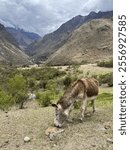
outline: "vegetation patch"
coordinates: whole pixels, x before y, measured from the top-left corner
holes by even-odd
[[[99,106],[105,106],[103,107],[111,106],[112,105],[113,95],[112,93],[103,93],[99,94],[99,95],[96,102],[98,103],[95,103]]]
[[[13,68],[5,66],[0,66],[0,86],[1,84],[0,93],[0,109],[7,109],[11,106],[13,105],[17,105],[20,107],[18,108],[23,108],[26,101],[28,101],[28,93],[35,93],[36,95],[36,100],[41,107],[46,107],[50,105],[52,103],[58,101],[58,99],[62,96],[64,92],[68,87],[69,86],[78,79],[82,77],[83,77],[83,73],[79,70],[80,65],[75,65],[71,66],[68,66],[66,70],[62,71],[60,68],[56,68],[44,66],[40,68],[35,68],[21,69]],[[105,74],[93,75],[93,78],[94,77],[99,80],[100,84],[101,84],[107,83],[110,87],[112,84],[112,73],[107,73]],[[76,103],[74,108],[79,108],[80,104]],[[85,77],[91,77],[92,75],[88,74],[90,73],[88,72]]]
[[[100,94],[99,94],[96,101],[96,105],[100,107],[100,106],[103,107],[107,107],[112,105],[113,94],[111,93],[102,93]],[[74,102],[74,107],[75,109],[79,109],[81,105],[81,102],[76,102],[75,104]],[[88,107],[92,107],[92,103],[90,101],[88,104]]]
[[[107,85],[111,87],[112,85],[113,87],[113,73],[112,72],[110,73],[102,74],[97,77],[99,81],[100,85],[103,84],[109,84]]]
[[[49,106],[54,98],[55,96],[55,94],[49,90],[48,91],[42,92],[38,92],[36,95],[37,102],[38,102],[40,106],[45,107]]]
[[[50,67],[35,68],[29,69],[31,68],[25,69],[19,69],[8,66],[0,66],[0,86],[1,84],[0,93],[0,109],[6,109],[11,106],[14,105],[18,105],[20,109],[24,107],[24,103],[28,100],[28,93],[33,92],[33,93],[37,93],[37,97],[38,103],[42,106],[47,106],[49,105],[51,100],[58,98],[58,97],[61,93],[62,87],[64,86],[62,77],[64,77],[66,73],[64,72],[66,71],[61,71],[58,69]],[[61,84],[57,84],[60,80]]]
[[[107,61],[101,61],[97,62],[97,66],[102,67],[112,68],[113,66],[113,59],[111,59]]]
[[[12,95],[1,89],[0,90],[0,109],[5,110],[9,109],[9,107],[13,105],[13,102]]]

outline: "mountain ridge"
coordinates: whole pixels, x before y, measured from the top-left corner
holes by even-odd
[[[10,27],[6,27],[6,31],[10,33],[15,39],[19,45],[20,48],[24,50],[29,45],[33,42],[40,39],[42,37],[36,33],[24,31],[23,29]]]
[[[71,34],[74,30],[78,28],[86,22],[89,22],[91,20],[101,18],[111,18],[113,15],[113,11],[103,12],[99,11],[98,13],[92,12],[89,15],[85,16],[77,15],[79,16],[74,17],[65,23],[60,26],[57,30],[51,33],[44,36],[40,41],[32,43],[32,44],[28,46],[27,51],[27,53],[33,57],[35,61],[43,61],[47,60],[48,57],[57,51],[57,49],[58,49],[65,44],[68,39],[71,35]]]
[[[95,63],[98,61],[104,60],[108,60],[113,57],[112,56],[113,52],[112,47],[112,43],[113,39],[112,38],[113,31],[112,24],[112,19],[94,19],[87,23],[85,23],[81,26],[72,32],[71,36],[68,38],[67,42],[54,53],[51,55],[49,57],[46,62],[49,65],[65,65],[76,64],[91,63]]]
[[[11,34],[6,31],[5,27],[1,24],[0,25],[0,63],[8,64],[17,65],[27,64],[31,63],[30,59],[29,58],[25,53],[23,53],[19,47],[18,43],[17,42]]]

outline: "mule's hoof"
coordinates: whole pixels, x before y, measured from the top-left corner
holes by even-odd
[[[83,118],[79,118],[79,121],[82,122],[83,122]]]
[[[95,111],[97,110],[93,110],[93,113],[97,112]]]

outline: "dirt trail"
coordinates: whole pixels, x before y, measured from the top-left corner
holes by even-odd
[[[79,113],[79,110],[74,110],[72,114],[73,122],[65,125],[65,132],[62,133],[57,136],[54,140],[55,141],[50,141],[48,137],[45,135],[45,131],[49,126],[53,126],[54,111],[52,107],[45,108],[41,108],[38,107],[34,108],[28,108],[21,110],[14,110],[10,111],[7,113],[0,111],[0,150],[112,150],[112,145],[111,141],[112,137],[112,108],[98,108],[95,114],[90,115],[89,117],[87,114],[83,123],[80,123],[77,117]],[[24,137],[27,136],[30,138],[30,142],[26,143],[24,141]]]

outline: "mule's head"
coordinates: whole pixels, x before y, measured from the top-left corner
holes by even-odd
[[[52,104],[53,107],[55,107],[55,112],[54,125],[57,127],[62,127],[62,126],[67,119],[68,115],[65,110],[64,110],[60,104]]]

